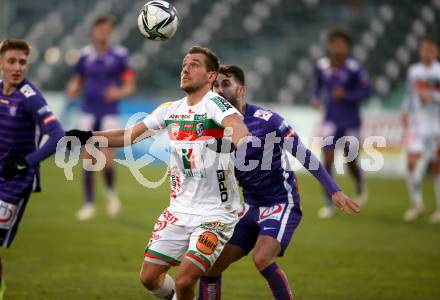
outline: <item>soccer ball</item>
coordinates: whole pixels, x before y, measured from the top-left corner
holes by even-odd
[[[149,39],[155,41],[165,41],[172,37],[175,33],[177,29],[179,21],[178,15],[177,11],[173,5],[165,1],[157,0],[153,1],[150,1],[145,4],[138,17],[138,26],[141,33],[143,35]]]

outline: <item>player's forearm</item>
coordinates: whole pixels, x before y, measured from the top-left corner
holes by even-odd
[[[249,134],[249,132],[247,128],[244,124],[242,125],[240,124],[234,128],[234,131],[232,137],[232,143],[238,148],[241,144],[246,143],[247,137]]]
[[[53,154],[56,150],[58,141],[64,136],[64,131],[60,126],[56,126],[51,130],[43,135],[48,135],[48,139],[44,145],[39,149],[33,152],[26,156],[26,160],[30,166],[36,166],[40,162],[44,160]]]
[[[114,148],[119,147],[124,147],[138,142],[144,139],[153,135],[154,134],[147,129],[143,122],[141,122],[131,127],[126,129],[120,129],[101,131],[97,131],[93,132],[93,136],[100,136],[106,138],[108,142],[108,147]]]

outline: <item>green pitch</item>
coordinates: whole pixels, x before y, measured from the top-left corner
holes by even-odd
[[[29,203],[17,237],[11,249],[1,250],[7,287],[6,300],[24,300],[133,299],[153,299],[141,285],[138,278],[139,269],[143,259],[143,251],[153,225],[160,213],[168,204],[168,181],[159,189],[147,190],[138,184],[126,168],[119,168],[117,179],[119,193],[123,203],[123,211],[120,217],[114,220],[108,219],[105,214],[105,203],[101,189],[98,194],[99,213],[96,219],[82,223],[76,221],[74,215],[81,205],[82,193],[78,168],[73,181],[66,181],[61,170],[50,161],[43,166],[43,193],[33,195]],[[299,181],[304,213],[304,217],[285,256],[278,261],[287,275],[297,299],[400,299],[440,299],[440,225],[428,224],[427,216],[411,224],[402,222],[401,217],[407,206],[406,188],[402,180],[368,179],[370,200],[360,215],[339,215],[331,220],[318,220],[316,212],[323,202],[320,186],[311,176],[300,176]],[[245,299],[272,299],[266,284],[253,265],[251,259],[247,257],[234,265],[223,275],[223,300]],[[424,190],[428,213],[432,212],[434,204],[431,179],[424,182]],[[151,179],[159,176],[165,171],[160,168],[148,168],[144,173]],[[350,193],[352,188],[350,180],[340,179],[339,183]],[[95,177],[102,188],[102,176]]]

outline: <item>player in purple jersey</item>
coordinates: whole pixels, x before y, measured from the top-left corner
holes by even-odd
[[[239,67],[231,65],[222,65],[214,85],[214,90],[230,102],[243,114],[245,123],[252,136],[252,141],[248,141],[247,147],[237,149],[235,163],[236,169],[235,173],[243,192],[245,206],[240,215],[241,219],[235,227],[233,236],[226,245],[219,258],[213,266],[201,279],[199,289],[199,300],[213,300],[220,299],[221,293],[221,273],[231,264],[246,255],[254,248],[253,259],[256,267],[267,281],[275,299],[293,299],[287,278],[280,267],[275,263],[276,258],[283,255],[302,217],[297,180],[294,172],[285,167],[287,160],[287,152],[293,154],[320,182],[331,198],[334,204],[343,211],[349,211],[360,212],[359,206],[343,193],[315,156],[302,143],[293,129],[280,115],[255,105],[247,104],[244,98],[246,92],[244,73]],[[247,166],[251,166],[251,160],[259,164],[246,169]]]
[[[119,100],[132,94],[135,89],[135,78],[133,69],[128,65],[128,51],[121,46],[111,44],[114,19],[108,15],[96,19],[92,27],[92,37],[94,44],[84,48],[75,69],[75,74],[69,83],[67,92],[70,99],[75,99],[83,89],[83,99],[79,121],[79,129],[86,130],[104,130],[120,128],[118,105]],[[99,150],[105,155],[106,163],[103,172],[106,186],[107,206],[107,214],[112,217],[116,216],[120,210],[120,202],[114,189],[113,149],[104,148]],[[93,172],[84,170],[85,205],[77,214],[78,220],[87,220],[95,216]],[[82,152],[83,158],[89,161],[94,158],[84,149]]]
[[[39,181],[39,163],[55,152],[58,140],[64,136],[64,131],[48,107],[44,98],[40,92],[32,83],[25,79],[25,75],[28,69],[28,56],[31,48],[25,41],[10,39],[5,39],[0,44],[0,69],[3,75],[0,84],[0,246],[8,248],[11,244],[15,236],[31,192],[40,190]],[[5,290],[0,259],[0,299],[2,299]],[[43,135],[49,137],[42,147],[38,149],[38,142]]]
[[[372,93],[368,79],[368,75],[360,63],[353,59],[348,57],[351,42],[349,37],[346,33],[339,31],[334,31],[329,34],[327,45],[329,57],[324,57],[318,61],[316,71],[316,82],[313,88],[311,98],[311,105],[315,108],[321,107],[321,94],[324,94],[323,101],[325,108],[325,114],[322,131],[324,139],[324,163],[327,170],[331,175],[334,159],[334,152],[336,143],[340,138],[351,137],[360,138],[360,129],[361,125],[360,108],[362,102],[370,97]],[[358,165],[358,161],[356,158],[352,161],[347,163],[350,173],[354,177],[356,184],[357,202],[361,204],[365,203],[367,196],[367,192],[360,167]],[[330,198],[327,196],[327,205],[321,208],[318,214],[322,218],[328,218],[333,216],[336,212]],[[348,142],[345,142],[344,154],[348,155]]]

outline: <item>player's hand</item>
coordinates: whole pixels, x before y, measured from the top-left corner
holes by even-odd
[[[25,171],[29,168],[29,164],[27,162],[25,158],[17,156],[7,156],[3,161],[3,167],[0,176],[7,180],[11,179],[15,176]]]
[[[352,212],[359,213],[360,211],[360,206],[341,191],[338,191],[332,195],[332,201],[336,207],[337,207],[342,211],[348,213]]]
[[[314,98],[314,100],[313,98],[310,102],[311,106],[315,109],[319,109],[321,105],[321,103],[319,99]]]
[[[340,101],[344,99],[345,97],[345,90],[340,86],[336,86],[332,91],[332,99],[333,97],[336,101]]]
[[[418,95],[422,103],[426,104],[432,100],[432,95],[429,89],[422,89],[418,91]]]
[[[121,90],[119,87],[115,86],[111,86],[107,87],[104,93],[104,95],[108,102],[113,102],[117,101],[122,98],[121,95]]]
[[[81,145],[85,145],[86,144],[88,139],[92,137],[93,135],[92,131],[84,131],[76,129],[74,129],[65,132],[65,136],[72,136],[77,137],[80,141]],[[67,145],[67,149],[71,149],[71,145],[69,142]]]
[[[234,145],[230,139],[224,138],[213,138],[206,141],[206,147],[210,150],[219,153],[230,153],[236,150],[236,146]]]

